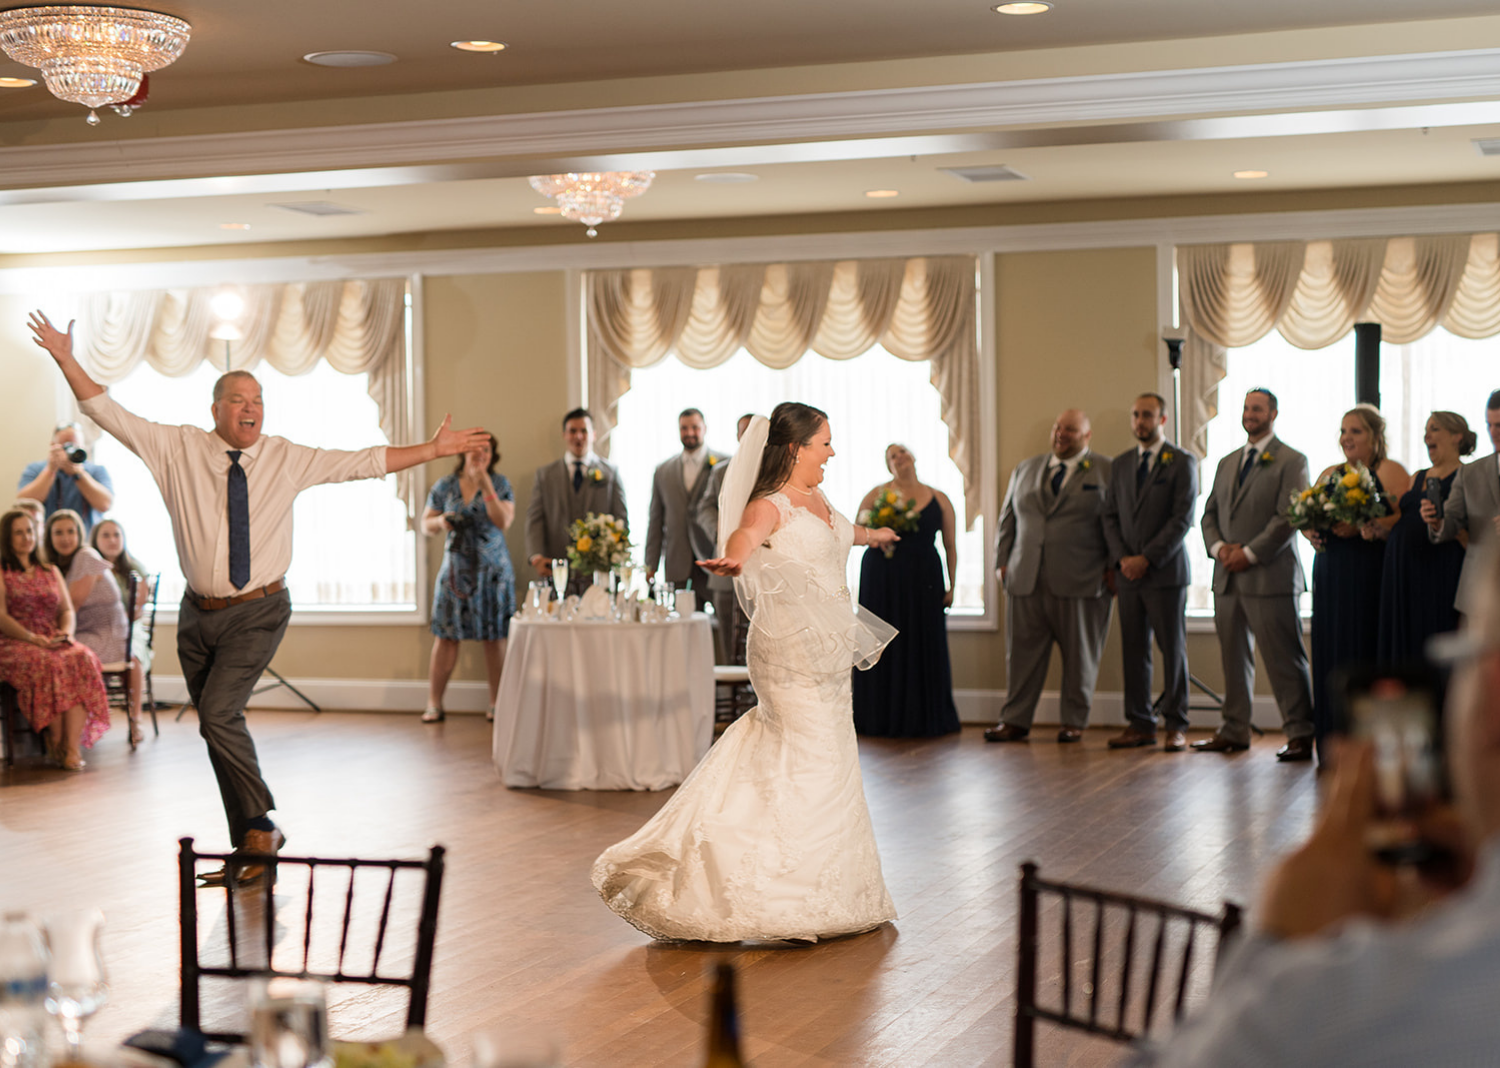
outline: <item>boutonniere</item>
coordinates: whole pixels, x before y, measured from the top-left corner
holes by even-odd
[[[711,468],[717,465],[719,458],[715,456],[710,455],[708,459],[708,466]]]
[[[590,476],[594,482],[601,482],[604,477],[602,470],[598,467],[590,468]]]
[[[1080,461],[1079,468],[1084,471],[1088,471],[1092,465],[1090,459],[1085,458]]]
[[[1267,466],[1275,461],[1275,455],[1271,452],[1267,451],[1260,454],[1259,463],[1262,466]]]
[[[1172,463],[1175,459],[1175,453],[1169,450],[1163,449],[1159,455],[1158,465],[1164,466]]]

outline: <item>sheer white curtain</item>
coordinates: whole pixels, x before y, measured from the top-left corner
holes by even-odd
[[[810,351],[834,360],[847,360],[879,345],[902,360],[930,362],[929,379],[941,398],[942,418],[949,430],[948,453],[962,475],[968,517],[979,514],[979,404],[974,259],[970,256],[589,272],[586,277],[590,399],[600,451],[606,452],[619,400],[630,389],[632,369],[650,367],[671,353],[692,369],[718,367],[742,347],[767,368],[788,368]]]
[[[1500,334],[1500,235],[1489,233],[1299,242],[1241,243],[1178,247],[1177,260],[1183,320],[1189,333],[1183,361],[1183,442],[1203,455],[1207,446],[1204,428],[1216,413],[1219,382],[1224,378],[1225,350],[1251,345],[1274,329],[1296,348],[1320,350],[1342,338],[1358,320],[1380,322],[1384,341],[1400,345],[1417,341],[1440,325],[1458,337],[1477,339]]]

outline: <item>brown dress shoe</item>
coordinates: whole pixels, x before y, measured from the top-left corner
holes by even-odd
[[[1057,739],[1057,743],[1075,743],[1081,741],[1083,734],[1082,729],[1065,727],[1058,730]]]
[[[1289,739],[1285,745],[1278,750],[1276,756],[1278,760],[1284,762],[1307,761],[1312,759],[1314,748],[1314,740],[1310,735]]]
[[[1245,750],[1249,748],[1248,743],[1242,743],[1234,742],[1217,733],[1211,738],[1193,743],[1191,747],[1194,751],[1231,753]]]
[[[1108,740],[1107,744],[1110,749],[1120,749],[1153,746],[1157,740],[1154,732],[1149,733],[1141,731],[1133,726],[1127,726],[1122,733]]]
[[[1166,732],[1163,748],[1164,752],[1180,752],[1187,749],[1186,732],[1178,730],[1170,730]]]
[[[985,742],[1012,742],[1025,741],[1029,735],[1029,728],[1024,728],[1011,724],[1003,723],[994,727],[986,729],[984,733]]]
[[[243,844],[234,853],[276,854],[285,843],[285,835],[278,829],[274,828],[270,831],[256,830],[247,830]],[[259,885],[266,873],[267,865],[261,863],[242,864],[236,867],[236,885],[247,889]],[[227,869],[220,869],[199,875],[199,887],[206,888],[223,886],[227,878]]]

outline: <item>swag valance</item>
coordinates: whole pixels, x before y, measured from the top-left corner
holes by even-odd
[[[412,438],[404,326],[405,279],[379,279],[237,286],[245,301],[244,311],[235,323],[243,337],[230,345],[234,369],[252,371],[263,361],[286,375],[306,374],[322,359],[342,374],[368,373],[368,392],[379,408],[381,428],[391,443],[399,444]],[[205,361],[220,371],[225,370],[226,343],[209,337],[218,320],[209,305],[218,287],[88,294],[79,300],[77,341],[80,361],[104,385],[122,380],[143,362],[171,378],[187,375]],[[398,473],[399,492],[414,515],[415,472]]]
[[[1217,387],[1225,372],[1225,349],[1249,345],[1275,328],[1294,346],[1315,350],[1337,342],[1358,322],[1381,322],[1383,340],[1400,345],[1414,342],[1438,326],[1465,338],[1484,338],[1500,333],[1500,235],[1490,233],[1296,242],[1245,243],[1179,247],[1176,251],[1182,316],[1189,333],[1183,359],[1183,441],[1202,454],[1206,449],[1205,427],[1217,412]]]
[[[630,388],[632,369],[652,366],[670,353],[692,368],[706,369],[721,365],[742,347],[763,364],[777,369],[792,366],[810,350],[830,359],[851,359],[878,344],[901,359],[930,361],[930,380],[940,395],[942,417],[949,430],[950,455],[963,476],[967,517],[971,525],[979,510],[979,397],[975,294],[975,261],[971,256],[599,271],[586,274],[589,396],[601,452],[606,451],[619,400]]]

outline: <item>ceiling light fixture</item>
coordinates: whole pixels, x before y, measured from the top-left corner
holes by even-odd
[[[1269,172],[1262,170],[1240,170],[1233,172],[1233,177],[1237,179],[1260,179],[1268,177]]]
[[[191,26],[180,18],[155,12],[113,7],[69,6],[37,6],[0,11],[0,47],[13,60],[41,71],[49,92],[61,100],[83,104],[90,109],[88,124],[99,125],[96,108],[109,104],[122,104],[138,95],[144,73],[165,67],[180,57],[190,37]]]
[[[890,189],[878,189],[865,191],[864,196],[868,198],[875,199],[893,198],[899,196],[899,191]]]
[[[998,4],[991,9],[998,13],[1009,15],[1031,15],[1044,13],[1052,9],[1054,5],[1046,0],[1026,0],[1026,2],[1010,2]]]
[[[566,218],[586,224],[588,237],[597,237],[597,225],[618,218],[623,209],[623,200],[641,195],[649,188],[655,176],[653,171],[633,172],[585,172],[530,176],[529,183],[539,194],[556,199],[561,214]]]
[[[550,206],[541,206],[532,209],[533,214],[542,215],[556,215],[560,216],[562,213],[562,209],[554,205]]]
[[[334,50],[309,53],[302,57],[305,62],[315,65],[338,68],[354,68],[387,65],[396,61],[397,57],[391,53],[372,51],[344,50]]]
[[[0,77],[0,88],[27,88],[36,85],[36,80],[23,78],[11,77]]]
[[[463,51],[479,53],[496,53],[507,48],[505,43],[494,41],[480,40],[452,41],[450,47]]]

